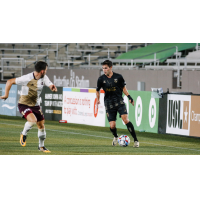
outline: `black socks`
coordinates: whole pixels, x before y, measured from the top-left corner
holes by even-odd
[[[129,121],[130,122],[126,124],[127,128],[131,134],[134,139],[134,142],[139,140],[137,139],[135,131],[132,123]]]
[[[110,127],[110,130],[114,136],[114,137],[118,137],[117,133],[117,129],[116,128],[112,129]]]
[[[126,124],[127,128],[131,134],[134,139],[134,142],[139,140],[137,139],[135,131],[132,123],[129,121],[130,122]],[[112,129],[110,127],[110,130],[112,133],[114,137],[118,137],[117,133],[117,129],[116,128]]]

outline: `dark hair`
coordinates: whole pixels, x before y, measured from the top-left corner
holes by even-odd
[[[40,61],[38,61],[35,66],[35,71],[39,73],[41,70],[46,70],[47,65],[48,66],[46,62]]]
[[[106,60],[101,64],[104,65],[108,65],[109,68],[113,66],[112,62],[110,60]]]

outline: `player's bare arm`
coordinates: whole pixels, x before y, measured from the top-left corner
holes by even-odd
[[[8,98],[10,89],[14,83],[15,85],[16,83],[16,78],[12,78],[14,79],[9,79],[6,84],[5,90],[5,94],[2,96],[0,96],[0,99],[2,99],[6,100]]]
[[[129,98],[129,102],[134,106],[134,101],[131,96],[130,96],[126,87],[127,86],[124,86],[123,91],[124,94]]]
[[[100,99],[99,101],[100,97],[100,91],[96,91],[97,104],[97,105],[100,104]]]
[[[57,92],[57,87],[54,85],[50,85],[49,87],[51,91],[56,92]]]

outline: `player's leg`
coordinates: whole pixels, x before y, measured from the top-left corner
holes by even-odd
[[[139,143],[135,132],[133,124],[129,121],[128,116],[127,110],[125,105],[121,106],[120,107],[118,110],[119,114],[120,114],[123,121],[126,125],[128,130],[132,136],[134,140],[134,147],[139,147]]]
[[[26,121],[24,128],[22,132],[23,135],[27,135],[28,131],[31,130],[34,125],[35,123],[36,125],[37,119],[33,113],[29,113],[31,114],[28,114],[26,118],[27,119],[27,123]]]
[[[113,146],[116,146],[118,141],[118,136],[116,126],[116,122],[115,121],[111,121],[109,122],[110,126],[110,130],[112,133],[114,137],[112,143]]]
[[[34,125],[35,123],[36,125],[37,120],[34,114],[33,113],[29,113],[31,114],[28,114],[26,118],[27,120],[26,124],[25,122],[24,128],[20,135],[20,142],[21,146],[25,147],[26,145],[27,134],[29,130],[31,130]]]
[[[115,146],[117,145],[118,138],[116,126],[116,120],[117,110],[113,108],[113,109],[106,110],[107,116],[110,126],[110,130],[114,137],[113,142],[112,140],[112,145]]]
[[[122,120],[123,120],[126,125],[128,130],[134,139],[134,146],[132,147],[139,147],[139,142],[136,135],[133,124],[129,121],[128,116],[127,114],[123,114],[125,115],[121,115]]]
[[[46,133],[44,124],[44,120],[40,121],[37,122],[38,131],[39,145],[38,149],[41,151],[46,152],[44,153],[49,153],[50,151],[44,146],[44,142],[46,138]]]
[[[27,134],[28,132],[34,125],[37,121],[37,120],[30,107],[27,106],[22,104],[19,104],[18,107],[20,112],[23,116],[23,117],[27,119],[27,121],[24,126],[24,128],[20,135],[20,142],[21,146],[25,147],[26,145]]]
[[[38,133],[39,143],[38,150],[43,151],[41,152],[49,153],[50,151],[44,146],[44,142],[46,138],[46,134],[44,122],[45,122],[43,113],[42,112],[40,106],[35,106],[33,110],[34,113],[37,119],[37,124],[36,122],[38,129]]]
[[[116,122],[115,121],[111,121],[109,122],[110,126],[110,130],[112,133],[114,137],[118,137],[117,132],[116,126]]]

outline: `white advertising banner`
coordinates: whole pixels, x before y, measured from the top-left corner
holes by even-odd
[[[96,102],[96,89],[86,89],[80,88],[82,89],[74,88],[70,88],[64,87],[63,90],[63,99],[62,116],[62,120],[67,120],[68,123],[86,124],[87,125],[100,126],[105,127],[105,113],[104,100],[104,96],[102,93],[100,96],[100,100],[101,104],[100,104],[97,109]],[[100,92],[103,93],[103,91]]]
[[[166,129],[166,133],[181,135],[189,136],[190,130],[190,120],[191,100],[191,95],[183,95],[169,94],[167,100],[167,116]]]

